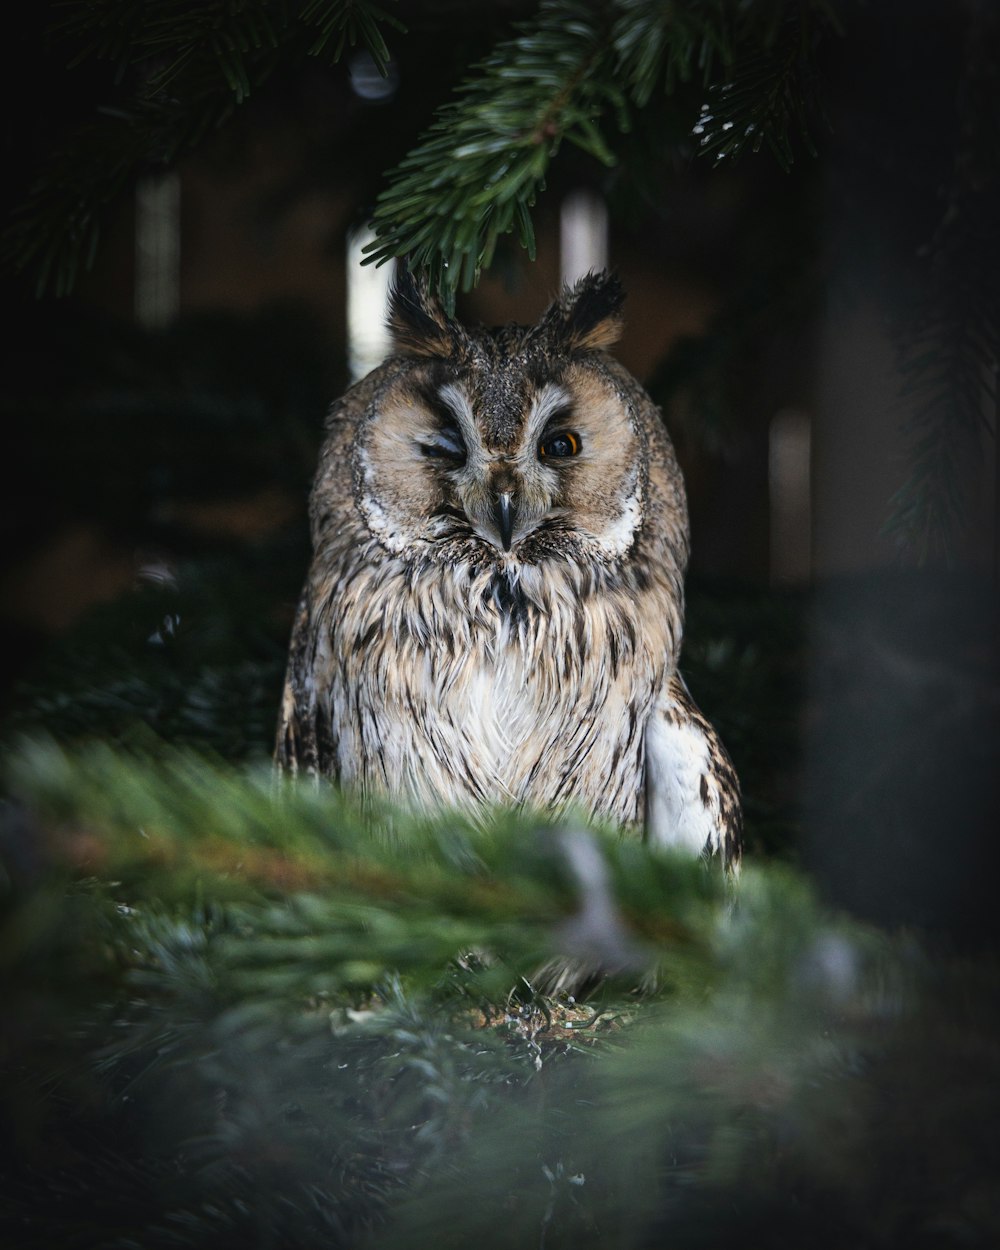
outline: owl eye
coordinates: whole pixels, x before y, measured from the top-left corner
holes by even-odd
[[[573,457],[577,455],[581,448],[580,436],[572,431],[560,431],[542,440],[538,448],[538,454],[541,459]]]
[[[456,430],[445,428],[439,430],[428,440],[419,444],[424,455],[430,458],[443,459],[459,465],[464,464],[466,459],[466,449],[460,433]]]

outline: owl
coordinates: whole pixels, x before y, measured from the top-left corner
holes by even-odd
[[[684,484],[661,415],[635,379],[606,352],[621,330],[622,291],[616,277],[593,273],[562,293],[533,327],[471,328],[457,322],[403,269],[392,291],[390,320],[396,352],[333,405],[309,504],[314,555],[294,624],[275,757],[290,772],[325,776],[363,796],[377,794],[425,807],[484,810],[499,804],[584,811],[660,844],[715,856],[737,868],[742,844],[738,780],[717,734],[695,705],[678,670],[689,532]]]

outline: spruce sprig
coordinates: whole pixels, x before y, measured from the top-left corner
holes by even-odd
[[[469,289],[492,260],[498,240],[512,232],[534,257],[533,207],[564,141],[579,148],[605,167],[616,163],[614,131],[625,132],[661,88],[669,95],[698,74],[707,89],[722,76],[727,90],[713,89],[715,130],[704,139],[708,149],[728,154],[752,129],[754,145],[765,141],[785,163],[791,159],[790,121],[804,117],[802,57],[783,60],[777,107],[773,73],[760,73],[758,59],[776,43],[772,32],[795,23],[799,7],[788,0],[754,0],[735,11],[723,0],[702,0],[683,6],[656,0],[542,0],[535,18],[525,22],[462,82],[415,148],[388,177],[373,217],[377,237],[368,260],[407,256],[451,306],[457,289]],[[12,219],[2,247],[6,264],[35,272],[37,290],[67,294],[97,253],[102,219],[115,199],[145,170],[167,168],[223,123],[280,68],[306,55],[339,61],[349,47],[364,46],[383,75],[389,66],[386,30],[404,31],[399,19],[368,0],[214,0],[192,7],[189,0],[153,0],[139,7],[124,0],[68,1],[54,33],[73,46],[71,66],[94,58],[111,62],[117,86],[137,81],[113,107],[87,122],[54,154]],[[809,13],[829,14],[827,0],[812,0]],[[833,23],[825,19],[809,26],[818,35]]]
[[[309,56],[325,56],[330,62],[339,62],[346,49],[361,45],[365,47],[378,71],[384,78],[389,70],[390,52],[381,28],[389,28],[404,34],[407,28],[396,18],[377,5],[356,0],[309,0],[302,7],[299,15],[302,22],[315,27],[318,33],[308,49]]]
[[[736,40],[744,49],[724,81],[713,84],[693,130],[702,154],[714,156],[716,162],[736,158],[747,150],[758,152],[765,144],[784,171],[790,169],[799,142],[812,157],[818,154],[812,134],[824,122],[815,56],[827,31],[840,29],[832,6],[821,1],[812,5],[773,6],[769,18],[752,31],[737,31]]]
[[[516,231],[521,245],[535,258],[531,212],[564,139],[608,167],[617,162],[608,116],[619,133],[631,129],[636,111],[646,107],[659,87],[669,94],[699,71],[706,86],[717,71],[736,76],[714,91],[715,113],[704,113],[694,128],[706,150],[729,156],[749,141],[756,149],[764,141],[787,169],[793,158],[792,122],[812,151],[806,119],[814,109],[809,52],[828,23],[814,22],[812,42],[805,40],[806,20],[796,5],[757,2],[745,6],[737,22],[721,0],[707,0],[685,7],[646,0],[618,0],[607,6],[588,0],[543,0],[536,18],[483,62],[439,111],[426,135],[391,174],[372,217],[376,238],[368,248],[368,264],[403,256],[424,272],[451,311],[457,290],[470,290],[491,262],[499,237]],[[793,53],[775,35],[777,13],[779,31],[793,31]],[[828,12],[829,5],[818,1],[816,9]]]
[[[121,883],[120,901],[141,909],[150,899],[181,901],[196,896],[226,901],[247,939],[227,946],[221,956],[229,982],[243,989],[299,997],[326,989],[372,985],[394,970],[440,974],[450,961],[471,950],[493,949],[511,962],[500,974],[507,981],[557,953],[562,928],[578,950],[592,944],[592,958],[617,960],[634,980],[643,961],[676,963],[675,976],[703,944],[713,902],[724,895],[723,883],[695,862],[661,858],[642,847],[584,829],[576,819],[498,813],[478,823],[454,813],[421,818],[378,805],[364,813],[326,786],[276,789],[268,769],[238,773],[185,752],[167,751],[161,760],[135,760],[97,742],[73,756],[50,743],[39,742],[15,756],[8,785],[53,828],[61,830],[69,819],[90,834],[56,841],[59,857],[82,863],[100,840],[100,873]],[[589,912],[565,849],[569,829],[577,837],[594,838],[634,931],[634,942],[587,929]]]
[[[113,62],[117,83],[134,67],[147,67],[140,93],[150,97],[185,79],[191,67],[213,67],[237,102],[243,102],[271,68],[275,51],[305,42],[305,53],[338,62],[349,47],[364,46],[381,74],[387,73],[389,54],[383,29],[406,32],[402,21],[369,0],[302,0],[296,5],[284,0],[206,0],[193,7],[188,0],[151,0],[140,6],[128,0],[63,0],[63,16],[52,25],[54,33],[81,45],[68,64],[72,69],[92,57]]]
[[[515,38],[499,46],[439,111],[428,133],[393,172],[376,205],[372,222],[378,238],[368,247],[368,262],[381,263],[393,257],[408,256],[410,264],[425,271],[431,285],[453,309],[456,290],[470,290],[491,262],[499,237],[514,231],[532,259],[536,256],[531,210],[564,139],[609,166],[615,159],[599,123],[609,108],[623,129],[629,124],[624,95],[616,80],[611,49],[612,10],[583,0],[545,0],[534,23],[525,24]]]
[[[261,1240],[288,1247],[579,1246],[662,1244],[668,1220],[672,1245],[744,1246],[748,1225],[768,1229],[769,1245],[801,1245],[804,1228],[824,1248],[859,1242],[874,1222],[893,1244],[959,1210],[976,1245],[995,1242],[997,1213],[983,1200],[995,1172],[996,1012],[992,964],[954,966],[823,910],[801,878],[777,865],[751,865],[730,904],[702,866],[626,839],[596,836],[616,907],[667,963],[659,991],[610,1000],[611,1015],[534,995],[517,978],[518,960],[534,958],[580,901],[552,839],[530,819],[487,830],[438,819],[373,827],[332,793],[301,786],[275,796],[262,774],[235,773],[176,752],[146,763],[96,747],[76,754],[37,744],[12,760],[11,787],[20,802],[0,827],[0,946],[7,1008],[0,1023],[4,1108],[16,1147],[0,1172],[0,1234],[18,1246],[80,1245],[218,1250]],[[486,940],[491,959],[454,946]]]
[[[232,116],[280,67],[307,54],[339,61],[349,47],[364,46],[382,75],[387,72],[388,52],[383,29],[405,30],[399,20],[368,0],[248,0],[149,0],[141,5],[125,0],[66,0],[52,32],[58,42],[71,46],[70,69],[92,59],[111,61],[117,87],[134,82],[121,97],[84,121],[52,155],[9,220],[0,243],[0,261],[15,271],[32,270],[37,294],[69,295],[82,271],[91,268],[99,246],[102,225],[112,205],[144,174],[168,169]]]
[[[996,161],[1000,146],[1000,73],[991,50],[996,47],[1000,19],[990,6],[978,5],[970,13],[964,68],[954,120],[957,137],[954,165],[937,228],[920,258],[922,287],[912,315],[897,328],[898,355],[904,382],[901,399],[909,412],[904,427],[911,447],[908,475],[891,499],[885,530],[903,550],[922,562],[954,562],[963,538],[969,535],[978,502],[974,486],[983,447],[992,438],[995,461],[1000,428],[997,388],[1000,365],[1000,253],[996,224],[1000,210],[1000,172]],[[994,487],[993,558],[1000,577],[1000,491]]]
[[[377,233],[366,260],[378,264],[399,255],[423,271],[451,310],[458,290],[470,290],[490,263],[500,236],[515,231],[532,260],[536,252],[530,212],[564,139],[605,166],[615,165],[614,132],[629,130],[636,111],[646,108],[658,88],[671,94],[698,71],[705,86],[714,74],[747,63],[732,82],[716,90],[715,113],[695,126],[697,132],[715,126],[701,143],[721,156],[732,154],[750,134],[756,150],[764,141],[786,167],[794,156],[788,127],[794,118],[808,145],[806,88],[800,44],[806,24],[796,5],[747,4],[736,21],[722,0],[704,0],[683,7],[650,0],[619,0],[606,6],[588,0],[543,0],[535,20],[521,27],[520,34],[498,47],[440,110],[426,135],[394,171],[376,203],[372,225]],[[796,38],[795,55],[789,55],[774,33],[775,10]],[[766,74],[759,70],[766,52]]]
[[[697,74],[704,86],[708,86],[717,67],[731,63],[734,43],[733,7],[724,0],[697,0],[683,6],[659,0],[617,0],[613,37],[618,72],[628,86],[630,96],[637,107],[644,108],[660,88],[670,95],[679,85],[693,80]]]

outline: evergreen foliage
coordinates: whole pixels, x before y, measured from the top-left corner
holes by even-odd
[[[113,1250],[246,1247],[645,1246],[991,1247],[999,1241],[996,956],[983,950],[993,826],[987,826],[997,731],[995,705],[977,697],[989,643],[983,606],[951,584],[927,588],[937,623],[900,586],[878,587],[914,638],[872,628],[870,611],[820,622],[842,646],[805,705],[804,601],[692,585],[683,670],[731,749],[747,793],[751,862],[735,890],[702,866],[575,820],[499,812],[484,820],[358,806],[327,788],[277,788],[266,762],[303,553],[292,537],[206,549],[170,509],[275,481],[304,497],[318,415],[333,389],[304,324],[284,310],[227,326],[204,319],[100,344],[101,327],[75,324],[46,338],[47,357],[20,362],[31,387],[13,396],[7,416],[35,424],[57,492],[109,528],[173,552],[169,575],[93,612],[36,667],[3,729],[7,773],[0,810],[0,1097],[5,1123],[0,1232],[5,1245]],[[849,4],[546,0],[510,8],[519,24],[476,69],[446,67],[461,87],[386,183],[376,257],[410,251],[448,295],[472,281],[511,231],[530,245],[532,202],[572,146],[629,190],[676,136],[716,161],[768,148],[781,166],[826,141],[817,77],[833,31],[850,36]],[[112,110],[86,120],[45,169],[7,237],[8,253],[47,290],[67,291],[96,246],[101,215],[138,174],[176,160],[304,56],[332,62],[363,46],[382,71],[400,27],[394,11],[359,0],[99,2],[61,5],[56,41],[78,64],[107,63],[118,82]],[[974,5],[953,178],[926,264],[926,297],[901,335],[921,404],[914,483],[899,497],[899,531],[931,551],[958,524],[961,459],[979,436],[997,342],[995,17]],[[690,397],[690,430],[721,448],[740,426],[744,361],[815,296],[801,198],[774,219],[704,344],[686,344],[652,383],[661,398]],[[830,861],[861,878],[874,915],[969,918],[974,955],[960,961],[923,935],[881,932],[827,910],[797,871],[760,853],[797,858],[802,722],[813,726],[812,815]],[[544,991],[544,974],[568,962],[593,976],[581,1001]],[[59,513],[36,494],[24,531]],[[969,863],[983,864],[980,893],[969,903]],[[398,6],[411,30],[429,5]]]
[[[68,63],[70,70],[93,58],[111,63],[116,84],[129,87],[92,118],[86,119],[54,154],[6,229],[3,254],[9,265],[32,268],[38,293],[68,294],[75,287],[80,269],[93,265],[107,212],[140,175],[170,167],[232,117],[234,111],[281,66],[306,55],[339,62],[347,49],[363,46],[384,74],[390,57],[382,28],[405,29],[393,15],[367,0],[210,0],[193,5],[181,0],[156,0],[138,5],[131,0],[87,0],[63,5],[52,33],[59,43],[73,50]]]
[[[966,54],[956,103],[954,167],[943,191],[940,217],[932,239],[923,250],[922,291],[901,335],[901,364],[913,410],[908,423],[913,456],[908,477],[893,499],[886,529],[921,558],[954,560],[958,541],[970,523],[969,487],[992,434],[995,467],[1000,464],[997,448],[1000,432],[997,379],[1000,362],[1000,251],[995,225],[1000,202],[1000,74],[995,55],[1000,29],[1000,15],[989,5],[974,6],[966,37]],[[994,501],[994,558],[1000,550],[1000,502]]]
[[[75,628],[48,648],[42,660],[18,683],[5,723],[6,736],[44,726],[63,743],[77,743],[95,736],[129,750],[160,738],[233,760],[260,759],[270,754],[287,653],[288,620],[280,610],[281,596],[291,605],[297,596],[296,571],[303,558],[298,548],[278,543],[254,552],[234,552],[182,562],[168,578],[145,581],[116,601],[93,609]]]
[[[145,763],[96,746],[71,754],[36,739],[13,763],[15,802],[4,823],[1,951],[7,982],[4,1040],[8,1141],[16,1146],[4,1170],[4,1217],[10,1244],[86,1247],[314,1246],[735,1245],[865,1244],[876,1226],[884,1244],[988,1245],[1000,1229],[992,1202],[996,1014],[980,968],[949,963],[824,912],[800,879],[779,868],[750,868],[733,899],[702,865],[570,823],[502,815],[478,828],[455,816],[430,822],[387,811],[360,813],[331,793],[300,787],[275,794],[267,772],[238,773],[174,751]],[[531,988],[533,968],[567,952],[616,968],[590,1004],[545,998]],[[600,870],[579,874],[565,835],[591,849]]]
[[[650,158],[657,165],[699,154],[726,161],[766,148],[788,170],[799,147],[814,154],[828,147],[823,70],[841,36],[860,54],[868,35],[858,7],[846,0],[697,0],[681,5],[655,0],[543,0],[510,8],[515,28],[478,66],[447,65],[445,78],[459,84],[412,149],[385,177],[374,211],[371,262],[406,255],[453,308],[456,291],[470,289],[509,235],[534,255],[533,206],[570,146],[613,174],[619,193],[640,193],[646,173],[631,131],[654,135]],[[79,122],[46,159],[8,224],[1,249],[8,265],[31,273],[39,292],[67,293],[96,255],[103,220],[139,175],[174,164],[235,115],[250,97],[309,57],[336,63],[352,47],[364,48],[379,72],[387,73],[395,43],[449,9],[445,0],[405,8],[407,30],[393,11],[364,0],[259,0],[191,5],[183,0],[73,0],[59,7],[51,38],[73,66],[108,63],[116,82],[101,110]],[[972,516],[967,482],[981,452],[983,430],[991,429],[998,318],[994,221],[1000,211],[997,181],[997,18],[990,5],[970,1],[947,11],[948,23],[964,25],[966,49],[955,117],[943,121],[954,142],[954,171],[932,240],[912,278],[922,289],[913,321],[901,321],[897,334],[912,401],[912,469],[892,502],[888,530],[921,560],[950,555]],[[692,380],[695,397],[728,422],[740,419],[741,405],[719,391],[719,377],[734,378],[744,354],[760,349],[759,310],[776,305],[774,291],[788,276],[775,271],[751,292],[740,290],[699,349],[687,346],[665,366],[667,377]],[[942,195],[932,176],[905,170],[917,201]],[[812,260],[789,247],[787,271],[809,273]],[[482,11],[474,5],[468,20],[483,23]]]
[[[619,132],[630,129],[635,110],[644,108],[658,90],[670,93],[696,75],[706,88],[716,73],[728,75],[745,63],[748,77],[718,88],[693,130],[719,158],[766,141],[786,166],[794,159],[788,130],[793,114],[803,131],[806,94],[799,82],[821,24],[812,12],[828,13],[826,4],[780,6],[780,23],[773,4],[727,5],[714,0],[682,7],[643,0],[596,5],[586,0],[544,0],[535,19],[514,39],[499,46],[438,113],[427,135],[391,175],[375,209],[373,224],[378,237],[369,249],[374,262],[404,255],[425,271],[450,308],[457,290],[469,290],[490,263],[499,237],[516,229],[522,246],[535,255],[530,211],[564,139],[609,167],[617,161],[605,121],[609,114]],[[780,57],[780,71],[760,68],[761,60],[772,66],[778,37],[793,29],[795,54]]]
[[[6,740],[43,729],[64,746],[74,747],[95,736],[124,750],[146,750],[159,739],[231,761],[258,761],[270,755],[286,659],[290,617],[307,554],[297,536],[243,549],[232,548],[179,561],[168,580],[147,580],[111,603],[94,608],[67,634],[49,645],[43,658],[21,677],[1,729]],[[793,856],[800,819],[790,779],[800,767],[799,727],[805,678],[805,603],[797,596],[711,588],[697,584],[689,587],[682,668],[690,686],[720,729],[744,784],[749,852]]]
[[[378,238],[371,260],[407,255],[452,307],[457,289],[469,290],[492,260],[498,238],[513,231],[533,256],[531,209],[564,138],[607,166],[616,159],[604,124],[608,113],[621,132],[661,89],[669,93],[696,77],[705,88],[721,76],[695,128],[704,148],[720,158],[766,143],[786,167],[793,160],[792,126],[808,141],[817,45],[837,20],[829,0],[776,4],[769,0],[734,7],[723,0],[704,0],[682,7],[655,0],[544,0],[516,37],[500,44],[440,110],[425,137],[390,176],[373,215]],[[66,4],[53,33],[72,48],[71,69],[92,58],[111,62],[118,85],[129,78],[136,86],[101,117],[87,122],[53,158],[8,228],[5,250],[8,263],[34,270],[38,291],[70,292],[81,264],[89,268],[96,254],[102,216],[140,171],[172,164],[223,123],[280,67],[306,54],[340,60],[348,46],[364,45],[380,74],[387,73],[390,53],[382,30],[406,31],[399,19],[368,0],[248,0],[195,6],[168,0],[137,6],[124,0]]]

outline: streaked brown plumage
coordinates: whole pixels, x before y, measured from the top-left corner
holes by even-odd
[[[621,293],[615,278],[590,275],[553,305],[536,326],[476,331],[453,322],[404,274],[394,293],[392,320],[398,353],[349,391],[332,409],[311,498],[313,558],[293,632],[276,755],[286,769],[326,775],[359,792],[387,794],[424,805],[580,807],[665,843],[716,854],[735,867],[741,850],[738,782],[717,735],[695,706],[676,670],[683,626],[683,577],[689,551],[684,485],[659,413],[633,377],[603,350],[618,336]]]

